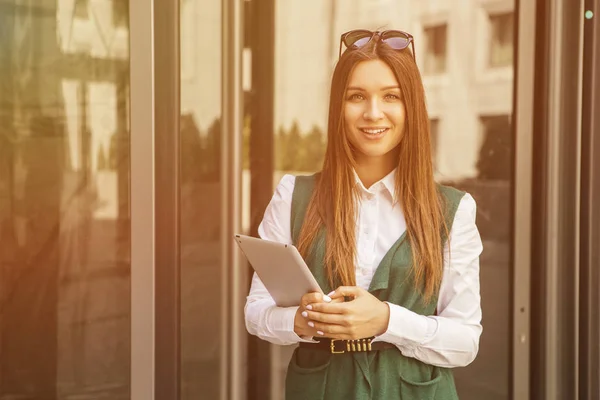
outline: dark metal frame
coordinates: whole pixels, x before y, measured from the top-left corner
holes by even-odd
[[[265,210],[271,198],[273,191],[274,149],[274,118],[275,40],[274,36],[275,18],[275,0],[251,0],[247,10],[251,12],[246,20],[249,25],[248,31],[254,35],[246,39],[252,51],[252,90],[248,104],[251,117],[250,162],[251,183],[250,188],[250,235],[257,236],[258,228]],[[247,335],[247,400],[271,400],[272,372],[272,358],[273,346],[255,336]],[[253,276],[249,266],[248,276]]]
[[[221,174],[221,197],[224,201],[221,210],[221,264],[220,268],[222,283],[221,308],[222,312],[221,331],[221,384],[220,395],[221,400],[236,399],[243,399],[245,395],[246,368],[245,364],[246,345],[246,332],[243,320],[243,312],[247,290],[244,284],[247,279],[237,246],[232,238],[241,230],[242,188],[242,141],[243,119],[242,70],[242,53],[244,36],[243,3],[237,0],[222,0],[222,101]]]
[[[528,0],[517,0],[515,7],[516,34],[515,49],[515,72],[513,106],[514,120],[513,143],[515,143],[513,176],[514,188],[512,208],[513,212],[512,231],[513,232],[511,277],[512,281],[512,297],[511,306],[512,310],[511,329],[512,334],[509,382],[513,400],[529,399],[530,348],[532,339],[530,332],[530,319],[532,314],[530,301],[531,289],[531,245],[532,185],[533,123],[535,59],[535,45],[536,13],[535,3]]]
[[[579,399],[600,399],[600,351],[598,347],[600,340],[600,245],[600,174],[600,119],[597,114],[600,102],[600,25],[596,14],[592,19],[584,21],[583,68],[582,136],[581,173],[581,232],[580,255],[580,292],[579,370]],[[586,0],[585,9],[600,13],[600,0]]]
[[[181,350],[180,339],[181,320],[180,315],[180,211],[180,124],[180,80],[179,1],[154,1],[154,37],[155,73],[154,77],[155,159],[154,173],[155,177],[155,229],[154,233],[155,247],[155,351],[156,357],[154,386],[156,399],[179,399],[181,374],[180,355]]]
[[[164,2],[149,0],[131,0],[130,5],[131,110],[131,336],[131,396],[132,400],[179,399],[180,389],[180,341],[179,204],[179,121],[180,115],[179,96],[179,2]]]
[[[582,27],[582,0],[537,1],[536,58],[534,124],[532,214],[532,277],[532,309],[531,376],[530,399],[577,398],[577,386],[579,303],[578,295],[579,267],[578,257],[580,232],[579,228],[581,112],[581,83]]]

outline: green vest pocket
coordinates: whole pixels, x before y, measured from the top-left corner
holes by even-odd
[[[331,354],[324,351],[296,348],[291,358],[288,368],[286,379],[286,400],[319,400],[324,399],[328,368],[331,362]]]
[[[432,379],[430,380],[420,382],[407,379],[400,375],[401,384],[400,385],[400,399],[423,400],[432,400],[436,399],[436,393],[440,382],[442,378],[442,374],[438,368],[433,368],[432,375]]]

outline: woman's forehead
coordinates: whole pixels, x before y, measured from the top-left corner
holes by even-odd
[[[356,89],[369,90],[377,90],[388,89],[394,87],[398,87],[398,82],[392,70],[384,61],[378,59],[374,60],[362,61],[356,65],[351,74],[348,84],[348,90]]]

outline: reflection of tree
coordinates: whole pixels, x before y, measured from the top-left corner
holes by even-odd
[[[325,137],[323,132],[318,126],[314,125],[308,133],[301,133],[298,122],[294,122],[288,132],[283,126],[280,126],[275,135],[275,147],[274,151],[275,169],[281,171],[299,171],[310,172],[317,171],[321,169],[326,147]],[[244,126],[242,134],[243,145],[242,152],[242,161],[243,169],[248,170],[250,167],[249,155],[250,157],[250,116],[246,116],[244,120]]]
[[[220,141],[221,139],[221,119],[217,117],[209,127],[206,136],[202,137],[201,144],[201,170],[202,180],[206,182],[216,182],[220,180],[220,171],[221,149]]]
[[[275,170],[282,170],[281,166],[283,166],[285,162],[286,155],[285,149],[287,149],[287,134],[284,128],[280,126],[276,133],[275,142],[274,148],[275,148]]]
[[[482,125],[484,129],[484,140],[480,149],[479,158],[477,164],[480,179],[493,180],[510,180],[512,172],[512,144],[511,137],[510,116],[498,116],[482,118]]]
[[[181,214],[186,217],[181,220],[182,241],[181,246],[186,249],[194,249],[199,242],[217,242],[220,234],[220,213],[213,211],[219,209],[220,190],[221,132],[221,123],[219,117],[212,121],[206,131],[201,130],[195,120],[193,114],[183,114],[180,119],[180,136],[181,140],[180,153],[181,183]],[[185,261],[189,262],[189,252]]]
[[[180,122],[181,136],[181,159],[180,163],[181,167],[181,183],[186,184],[192,181],[197,181],[200,177],[200,171],[195,162],[203,160],[200,157],[202,152],[202,148],[200,140],[200,132],[196,124],[192,114],[186,114],[181,116]]]
[[[480,234],[486,243],[494,242],[498,245],[507,246],[510,239],[510,225],[505,221],[510,221],[512,217],[510,205],[512,178],[512,136],[511,124],[509,115],[481,117],[481,124],[483,135],[483,142],[480,149],[477,163],[478,177],[459,181],[442,182],[469,192],[477,202],[477,223]]]
[[[301,133],[298,123],[294,122],[288,132],[282,126],[278,129],[275,142],[275,169],[282,171],[303,171],[310,172],[320,170],[324,158],[325,148],[324,134],[319,127],[315,126],[307,133]]]
[[[220,118],[215,119],[209,126],[206,132],[201,131],[198,127],[192,114],[183,114],[181,118],[181,175],[182,183],[186,183],[194,181],[211,182],[218,182],[220,178],[220,173],[221,147],[220,143],[221,137],[221,123]]]
[[[305,138],[303,146],[306,149],[304,159],[301,170],[306,171],[316,171],[321,169],[325,153],[325,145],[324,136],[321,130],[316,126],[314,126]]]

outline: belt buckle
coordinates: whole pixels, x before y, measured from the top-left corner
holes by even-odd
[[[331,354],[342,354],[346,352],[368,352],[372,351],[371,338],[366,339],[348,340],[330,339],[330,350]],[[346,350],[336,351],[335,348],[335,342],[346,342]]]
[[[338,351],[335,350],[335,342],[341,341],[343,340],[337,339],[331,339],[330,342],[330,350],[331,354],[342,354],[346,352],[344,350]]]

